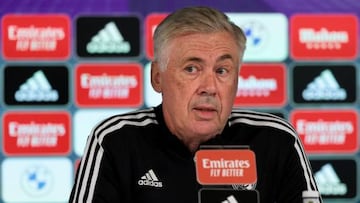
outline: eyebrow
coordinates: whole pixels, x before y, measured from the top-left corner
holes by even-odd
[[[230,54],[226,54],[221,56],[219,56],[221,57],[216,60],[218,61],[222,61],[227,59],[234,60],[234,59]]]
[[[233,61],[234,61],[234,58],[229,54],[225,54],[221,56],[216,60],[216,62],[223,61],[229,59]],[[204,60],[200,58],[196,57],[191,57],[187,58],[183,61],[189,61],[200,62],[198,63],[204,62]]]

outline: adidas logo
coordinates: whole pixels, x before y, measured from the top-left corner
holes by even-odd
[[[150,169],[145,175],[141,177],[142,178],[138,181],[138,185],[142,186],[143,185],[155,187],[160,187],[164,186],[162,184],[157,177],[152,169]]]
[[[332,165],[330,164],[324,164],[326,165],[322,166],[320,170],[314,174],[315,179],[318,185],[320,193],[323,195],[345,195],[347,192],[347,187],[343,182],[342,184]]]
[[[92,38],[90,42],[88,43],[86,48],[89,53],[111,53],[109,54],[116,53],[129,53],[131,49],[130,44],[129,42],[125,41],[122,35],[114,22],[109,22],[107,25],[94,36]]]
[[[229,195],[231,196],[228,196],[226,200],[225,200],[220,203],[238,203],[238,202],[233,195]]]
[[[56,101],[60,98],[59,97],[58,91],[52,89],[52,88],[46,77],[43,72],[39,70],[32,75],[31,78],[27,79],[26,82],[21,85],[19,89],[15,93],[15,100],[19,102],[35,102],[33,101],[40,102],[47,102]]]
[[[313,100],[345,100],[347,96],[346,90],[340,87],[337,81],[334,76],[330,70],[324,70],[324,71],[309,84],[308,84],[306,88],[303,92],[302,95],[304,99],[308,101]]]

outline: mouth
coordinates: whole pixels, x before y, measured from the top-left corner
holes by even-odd
[[[212,107],[203,107],[199,106],[201,107],[195,107],[194,109],[198,111],[201,111],[208,112],[206,111],[211,112],[216,111],[216,109]]]
[[[211,106],[197,106],[193,108],[197,116],[202,119],[208,120],[213,118],[217,112],[216,108],[215,108]]]

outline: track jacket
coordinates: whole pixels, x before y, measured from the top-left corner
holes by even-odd
[[[194,159],[194,155],[187,148],[177,137],[171,134],[164,121],[161,104],[154,108],[139,110],[122,115],[116,115],[106,119],[96,126],[89,137],[75,179],[69,202],[145,203],[198,203],[198,190],[204,187],[197,182]],[[303,203],[302,191],[317,191],[311,168],[299,139],[295,131],[286,121],[273,115],[246,110],[234,110],[228,119],[228,123],[222,133],[203,144],[210,145],[247,145],[256,154],[257,182],[252,189],[259,191],[260,203]],[[320,196],[317,201],[322,202]]]

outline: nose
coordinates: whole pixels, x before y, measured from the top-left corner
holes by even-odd
[[[216,80],[215,73],[209,72],[208,73],[204,73],[201,78],[199,92],[201,95],[205,95],[207,96],[212,95],[213,97],[216,93],[217,88],[216,87]]]

